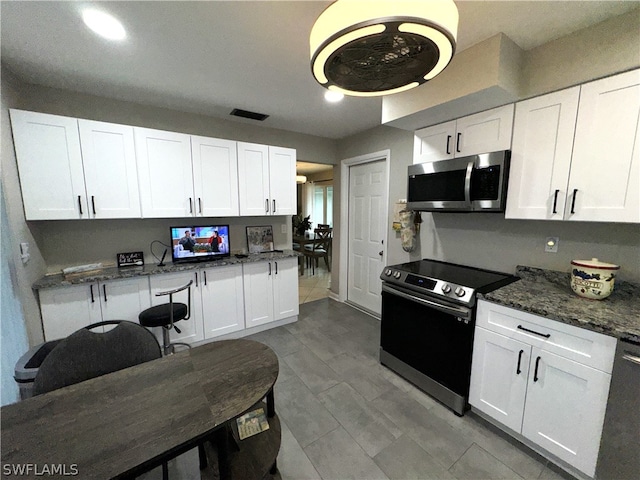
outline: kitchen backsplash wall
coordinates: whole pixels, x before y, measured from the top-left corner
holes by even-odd
[[[180,219],[151,219],[60,221],[48,221],[30,222],[31,230],[47,266],[47,273],[60,273],[61,269],[70,266],[100,262],[105,265],[116,263],[116,254],[122,252],[143,251],[146,264],[159,263],[151,254],[150,245],[154,240],[170,245],[169,226],[194,226],[212,224],[226,224],[230,226],[229,236],[231,252],[247,251],[246,226],[273,225],[275,249],[291,249],[291,217],[277,216],[261,218],[254,217]],[[161,258],[164,248],[161,244],[155,244],[152,251]],[[171,262],[171,254],[169,250],[165,262]],[[281,233],[283,224],[286,233]]]
[[[553,270],[569,272],[571,260],[597,258],[602,261],[621,265],[618,278],[640,284],[640,226],[631,224],[582,222],[506,220],[502,214],[480,213],[466,214],[444,213],[422,213],[423,221],[416,250],[408,257],[412,260],[423,258],[431,258],[512,273],[517,265],[527,265]],[[559,237],[558,253],[545,253],[546,237]]]

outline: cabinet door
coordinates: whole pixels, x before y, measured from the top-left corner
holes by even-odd
[[[45,339],[47,341],[63,338],[84,327],[102,320],[100,304],[100,297],[97,283],[46,289],[39,290],[40,305]]]
[[[505,106],[483,112],[458,119],[456,125],[456,137],[454,141],[454,153],[456,157],[472,155],[510,149],[513,123],[514,103]]]
[[[168,295],[162,296],[156,296],[157,293],[178,288],[193,280],[195,280],[191,287],[191,305],[190,318],[176,323],[181,332],[179,334],[174,328],[170,332],[170,338],[172,342],[178,342],[191,343],[203,340],[204,336],[202,318],[202,307],[200,287],[201,275],[197,272],[182,272],[150,276],[151,306],[170,302]],[[175,294],[173,298],[174,302],[178,302],[187,304],[188,300],[187,293],[187,289],[185,291]],[[162,342],[162,333],[161,328],[157,328],[155,333],[160,342]]]
[[[582,85],[576,129],[574,150],[569,181],[569,196],[566,218],[577,221],[640,222],[640,69]]]
[[[77,120],[73,118],[11,109],[10,115],[26,220],[45,220],[90,218],[86,195]]]
[[[91,218],[141,218],[140,200],[133,133],[133,127],[121,125],[78,119],[88,203],[89,214]]]
[[[245,305],[245,323],[247,328],[268,323],[274,321],[273,280],[274,270],[275,266],[270,262],[257,262],[243,264],[243,278]]]
[[[149,283],[149,277],[136,277],[128,279],[100,282],[99,287],[99,292],[101,305],[102,317],[103,321],[112,320],[125,320],[138,323],[138,317],[141,312],[151,306]]]
[[[183,217],[195,215],[190,136],[184,134],[134,127],[136,154],[140,188],[142,215],[146,218]]]
[[[273,266],[274,300],[274,320],[284,319],[293,316],[298,315],[299,311],[298,284],[298,269],[297,258],[288,258],[272,262]]]
[[[522,432],[525,437],[589,476],[594,477],[611,375],[533,347],[529,371],[529,380]]]
[[[191,141],[193,168],[193,177],[196,215],[206,217],[239,216],[237,152],[237,143],[233,141],[203,137],[191,136]]]
[[[527,385],[531,347],[526,344],[476,326],[475,333],[469,399],[471,405],[518,433],[521,431]]]
[[[295,177],[296,175],[296,150],[294,149],[279,147],[269,147],[269,167],[270,189],[270,213],[273,215],[295,215],[297,212],[297,194]]]
[[[516,105],[507,202],[505,218],[563,220],[567,195],[567,186],[571,161],[580,87],[576,87],[520,102]]]
[[[253,144],[238,142],[238,163],[239,199],[240,215],[247,216],[262,216],[271,214],[269,183],[269,168],[268,147],[264,145]]]
[[[204,337],[208,339],[245,329],[242,265],[235,265],[227,267],[217,267],[213,269],[202,269],[201,288],[204,329]]]
[[[414,151],[413,164],[449,159],[454,157],[456,120],[421,129],[416,131],[414,137]]]

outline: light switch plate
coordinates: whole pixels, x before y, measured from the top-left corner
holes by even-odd
[[[282,224],[281,227],[281,232],[282,234],[286,234],[287,232],[286,228],[286,224]]]

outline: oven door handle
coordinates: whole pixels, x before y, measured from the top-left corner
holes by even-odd
[[[404,299],[425,305],[440,311],[466,319],[471,319],[471,310],[463,307],[450,306],[446,305],[419,297],[414,294],[406,293],[398,288],[391,287],[383,283],[382,287],[382,291],[398,296]]]

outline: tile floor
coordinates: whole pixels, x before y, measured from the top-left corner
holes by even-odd
[[[315,301],[320,299],[327,298],[331,282],[331,274],[327,269],[322,259],[319,261],[319,267],[315,268],[315,274],[313,274],[311,268],[305,268],[303,276],[299,276],[299,285],[298,289],[299,295],[299,304]]]
[[[277,463],[282,480],[323,479],[545,479],[559,480],[572,478],[530,450],[505,436],[473,414],[459,417],[378,363],[379,321],[346,305],[327,298],[302,304],[298,322],[247,337],[268,344],[279,355],[280,371],[275,388],[276,409],[282,423],[282,442]],[[171,478],[198,479],[197,451],[193,450],[171,465]]]

